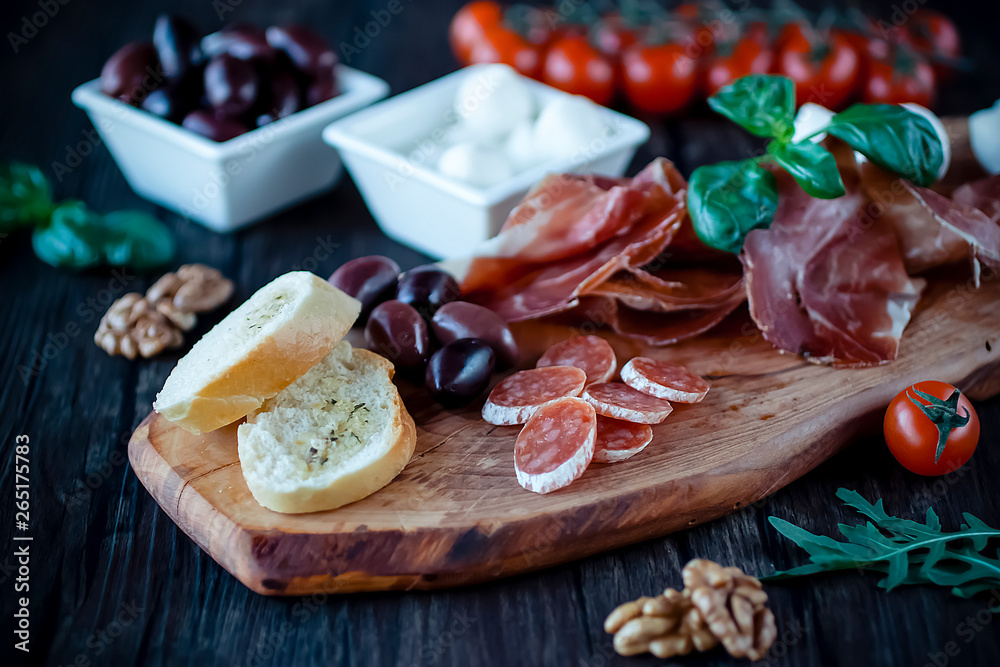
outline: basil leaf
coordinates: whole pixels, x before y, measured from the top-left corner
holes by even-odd
[[[755,135],[787,141],[794,133],[795,96],[793,81],[786,77],[774,75],[750,75],[745,76],[722,88],[708,99],[709,106],[718,113],[728,118]]]
[[[772,152],[777,161],[795,180],[804,191],[815,198],[832,199],[843,196],[846,191],[833,154],[820,145],[808,142],[797,144],[778,144]]]
[[[0,232],[9,232],[19,227],[37,224],[48,219],[54,207],[50,184],[40,169],[32,165],[16,162],[0,164]]]
[[[887,104],[856,104],[834,116],[827,129],[828,133],[844,141],[881,168],[904,177],[920,186],[929,186],[935,182],[944,157],[942,144],[933,126],[927,119],[900,106]]]
[[[168,229],[152,215],[141,211],[119,211],[104,215],[103,226],[106,237],[103,248],[106,263],[113,266],[128,266],[138,269],[154,268],[169,263],[175,253],[175,245],[173,237]]]
[[[752,161],[737,161],[699,167],[692,174],[689,185],[688,206],[696,234],[707,245],[727,252],[738,253],[741,249],[746,236],[752,229],[769,227],[778,203],[777,183],[774,175]]]
[[[99,215],[91,211],[80,201],[70,200],[61,204],[52,213],[48,225],[36,227],[33,233],[32,242],[36,255],[43,261],[58,268],[82,269],[100,264],[103,256],[102,245],[104,241],[104,234],[101,230],[101,220]]]

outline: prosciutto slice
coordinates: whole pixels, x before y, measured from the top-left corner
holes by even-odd
[[[599,216],[602,240],[594,244],[587,243],[579,234],[565,237],[565,247],[556,254],[566,253],[566,257],[543,262],[535,262],[540,252],[524,239],[530,234],[539,239],[546,239],[553,248],[558,247],[562,237],[551,228],[561,229],[562,223],[546,209],[528,221],[510,224],[470,262],[462,278],[463,293],[468,300],[487,306],[509,321],[531,319],[572,309],[579,304],[579,297],[602,283],[619,271],[637,268],[649,263],[663,251],[680,228],[685,213],[684,182],[671,163],[658,158],[626,185],[615,184],[608,192],[627,190],[630,194],[621,194],[622,201],[631,201],[632,211],[614,216],[614,223],[606,216]],[[512,256],[499,257],[495,254],[518,246],[525,248]],[[603,206],[605,202],[596,197],[593,206]],[[516,272],[509,269],[514,263],[520,267]],[[515,234],[519,236],[516,243],[511,239]]]
[[[866,210],[867,199],[855,175],[845,173],[846,196],[831,200],[814,199],[805,193],[785,173],[779,173],[779,206],[770,229],[754,230],[747,237],[742,254],[752,317],[770,343],[784,350],[801,354],[811,361],[846,366],[869,366],[885,363],[896,357],[902,332],[909,320],[925,283],[908,277],[893,228]]]
[[[959,187],[952,193],[952,199],[956,202],[981,210],[994,222],[1000,223],[1000,175],[968,183]]]

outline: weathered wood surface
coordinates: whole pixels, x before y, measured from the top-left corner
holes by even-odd
[[[664,664],[654,658],[616,658],[600,622],[617,603],[679,583],[679,569],[691,557],[707,557],[761,574],[803,563],[804,554],[774,533],[765,517],[777,515],[831,536],[838,522],[857,520],[833,499],[838,486],[855,489],[901,516],[919,517],[932,504],[946,526],[957,526],[964,510],[1000,527],[1000,400],[976,402],[982,425],[981,446],[969,465],[942,479],[921,478],[906,472],[888,455],[880,437],[860,437],[834,458],[764,500],[704,525],[543,571],[446,591],[265,598],[241,585],[180,531],[147,493],[127,463],[127,444],[177,358],[176,354],[137,364],[107,357],[90,343],[100,303],[127,290],[143,291],[156,276],[126,277],[123,284],[106,271],[74,275],[55,271],[35,261],[25,234],[0,240],[0,319],[3,335],[0,435],[8,458],[0,470],[0,544],[0,603],[6,664],[93,665],[362,665],[366,666],[505,665],[639,666]],[[175,230],[182,250],[177,262],[202,261],[217,267],[236,280],[239,301],[280,273],[299,267],[326,274],[354,255],[391,254],[405,269],[425,260],[383,237],[349,180],[328,194],[236,235],[219,236],[141,200],[131,192],[104,148],[93,144],[90,122],[68,100],[72,88],[97,74],[105,57],[126,40],[147,39],[155,16],[167,3],[68,2],[15,54],[5,37],[41,9],[35,0],[16,0],[3,6],[0,88],[9,94],[0,108],[0,154],[37,163],[55,180],[57,196],[82,198],[96,209],[137,208],[151,211]],[[938,589],[917,586],[886,593],[875,587],[875,577],[846,573],[768,588],[783,639],[767,658],[770,665],[975,666],[1000,664],[996,617],[986,624],[985,600],[959,600]],[[413,0],[350,64],[387,79],[396,93],[446,73],[455,66],[442,39],[447,21],[462,0]],[[231,20],[267,23],[301,19],[346,44],[386,1],[268,3],[252,0],[213,3],[175,0],[168,10],[190,14],[206,31]],[[975,71],[960,75],[941,100],[945,113],[964,113],[987,106],[1000,94],[1000,55],[992,29],[1000,20],[996,4],[929,2],[956,17]],[[36,552],[31,567],[32,654],[26,657],[12,650],[14,578],[11,444],[20,432],[32,438],[32,530]],[[704,115],[653,127],[653,137],[634,162],[633,171],[655,154],[675,158],[684,173],[705,162],[744,157],[753,145],[744,132]],[[717,651],[670,662],[694,666],[742,664]],[[887,19],[896,4],[888,1],[880,4]],[[196,335],[218,320],[206,316]]]

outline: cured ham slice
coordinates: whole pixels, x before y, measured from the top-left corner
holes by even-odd
[[[523,488],[536,493],[545,494],[567,486],[582,475],[594,456],[597,431],[597,423],[594,408],[584,401],[576,398],[563,398],[538,409],[528,421],[517,438],[514,451],[515,469],[517,480]]]
[[[752,318],[768,340],[782,350],[801,354],[813,361],[848,366],[868,366],[884,363],[896,358],[900,338],[923,288],[925,281],[908,278],[894,231],[865,209],[866,199],[856,179],[845,173],[846,196],[825,201],[807,196],[785,173],[779,173],[779,206],[770,229],[754,230],[747,236],[742,255]]]
[[[953,192],[952,199],[956,202],[981,210],[993,221],[1000,223],[1000,175],[961,185]]]
[[[632,388],[655,397],[681,403],[697,403],[704,399],[710,388],[709,384],[701,377],[692,373],[684,367],[645,357],[635,357],[624,365],[621,372],[622,381]]]
[[[745,299],[745,289],[741,270],[737,272],[722,271],[705,268],[669,268],[653,273],[647,270],[633,270],[621,271],[600,284],[587,290],[587,295],[614,297],[622,304],[637,310],[664,312],[705,308],[728,303],[736,299],[737,303]]]
[[[610,381],[617,369],[617,360],[613,349],[609,343],[602,338],[593,335],[571,337],[549,348],[537,362],[536,367],[540,368],[552,366],[572,366],[583,370],[586,375],[586,384]]]
[[[596,415],[597,425],[595,448],[593,456],[593,463],[613,463],[626,460],[641,452],[652,440],[652,427],[646,424],[638,424]]]
[[[492,391],[484,404],[482,415],[486,422],[496,425],[512,425],[525,423],[537,409],[560,398],[579,396],[585,385],[587,373],[577,368],[566,366],[552,366],[517,372],[501,381]]]
[[[621,383],[597,383],[587,387],[582,394],[582,399],[593,405],[598,415],[640,424],[657,424],[665,420],[672,411],[672,405],[667,401],[650,396]]]
[[[506,237],[525,227],[539,233],[542,229],[533,222],[512,225],[484,248],[487,255],[473,258],[461,275],[463,291],[467,299],[487,306],[509,321],[530,319],[568,310],[579,304],[579,296],[621,270],[641,267],[656,258],[667,246],[680,227],[685,213],[683,182],[673,165],[666,160],[657,159],[630,182],[629,189],[640,194],[644,203],[639,209],[641,216],[629,223],[630,216],[620,216],[616,233],[593,247],[563,259],[538,265],[519,278],[510,281],[511,274],[498,267],[495,251],[507,243]],[[580,244],[568,242],[568,246],[578,250]]]
[[[967,244],[974,263],[974,272],[977,278],[979,274],[978,262],[982,262],[993,269],[1000,269],[1000,225],[985,212],[968,204],[948,198],[929,189],[906,183],[907,189],[931,211],[942,227],[950,230],[962,238]],[[982,206],[991,207],[1000,205],[986,201],[979,201],[974,191],[959,192],[960,188],[956,192],[960,197],[975,200]]]

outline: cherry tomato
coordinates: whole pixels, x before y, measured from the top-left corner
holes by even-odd
[[[854,90],[858,80],[860,58],[848,41],[841,34],[831,34],[827,44],[814,46],[805,36],[791,36],[782,49],[778,61],[778,72],[787,76],[795,82],[797,106],[807,102],[813,102],[834,110],[842,109]]]
[[[538,78],[541,64],[541,47],[528,41],[517,33],[501,24],[489,28],[484,32],[480,40],[473,45],[469,58],[469,64],[488,63],[501,63],[509,65],[524,75],[534,78]]]
[[[742,37],[756,42],[762,47],[771,47],[771,27],[767,21],[757,21],[752,21],[744,25],[742,31]]]
[[[665,114],[679,111],[690,103],[697,89],[698,81],[696,62],[687,55],[685,47],[679,44],[668,43],[661,45],[637,45],[623,52],[622,65],[625,95],[633,106],[642,111]]]
[[[642,31],[638,28],[630,27],[617,13],[606,15],[593,29],[593,42],[602,53],[611,58],[617,60],[625,50],[638,42],[642,36]]]
[[[713,94],[726,85],[743,76],[751,74],[763,74],[769,72],[773,61],[773,54],[752,37],[745,37],[738,42],[730,55],[726,56],[716,56],[707,70],[705,77],[705,88],[708,95]]]
[[[579,34],[567,34],[554,43],[545,56],[542,77],[544,82],[563,91],[588,97],[598,104],[606,105],[612,100],[615,90],[615,74],[613,65],[605,56],[591,46],[586,38]]]
[[[884,433],[889,450],[905,468],[917,474],[928,476],[953,472],[966,463],[976,449],[980,432],[978,416],[969,400],[952,385],[938,381],[923,381],[909,387],[897,395],[889,405],[884,421]],[[939,442],[943,431],[947,438],[943,450],[939,451]],[[934,397],[930,401],[919,393]]]
[[[680,5],[674,10],[674,14],[687,23],[692,34],[688,56],[697,60],[703,56],[714,54],[716,43],[733,41],[739,26],[733,21],[725,21],[718,17],[724,9],[716,3],[706,2],[688,2]]]
[[[486,0],[476,0],[465,5],[454,15],[449,28],[449,40],[453,53],[460,63],[464,65],[470,64],[470,56],[474,45],[482,39],[486,29],[500,24],[503,18],[502,8],[499,3]]]
[[[565,32],[561,24],[561,17],[555,10],[547,8],[542,9],[532,8],[528,18],[528,22],[526,34],[528,41],[541,47],[546,47],[558,39]]]
[[[928,108],[932,105],[935,93],[935,74],[933,69],[924,59],[914,58],[905,59],[872,61],[866,65],[867,75],[862,93],[864,103],[884,103],[891,104],[914,103]]]
[[[952,61],[960,57],[961,53],[961,43],[959,33],[953,22],[941,13],[928,9],[919,9],[906,24],[910,42],[915,50],[923,54],[932,60],[935,71],[940,79],[948,79],[953,73],[953,69],[945,62],[936,62],[941,60]]]

